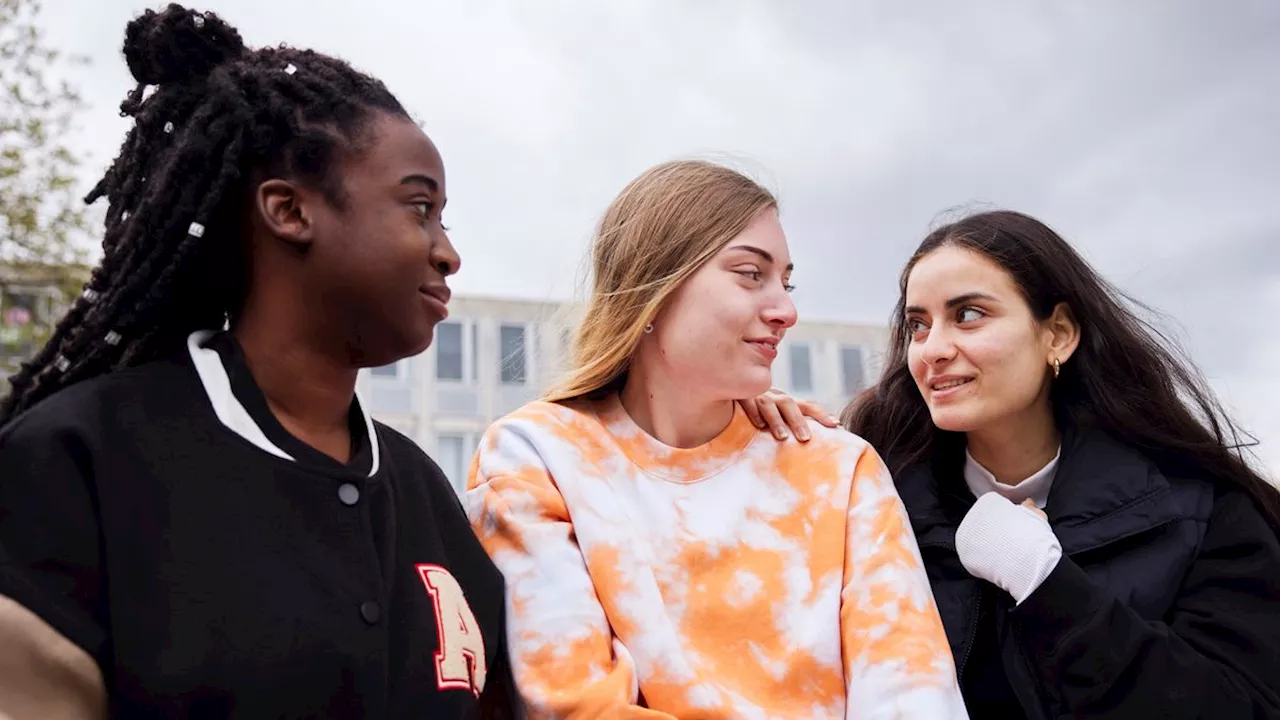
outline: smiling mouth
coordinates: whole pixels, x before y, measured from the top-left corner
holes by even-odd
[[[950,380],[938,383],[931,384],[930,389],[936,392],[953,389],[967,384],[971,382],[973,378],[966,378],[964,379],[960,379]]]

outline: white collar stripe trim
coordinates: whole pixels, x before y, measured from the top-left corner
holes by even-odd
[[[206,394],[219,421],[230,430],[260,449],[285,460],[297,461],[269,439],[235,396],[231,388],[229,377],[218,353],[214,350],[202,346],[216,331],[202,330],[193,333],[188,337],[187,344],[188,351]],[[357,396],[357,401],[366,426],[372,454],[369,476],[376,474],[380,463],[380,444],[372,418],[365,409],[365,403]]]

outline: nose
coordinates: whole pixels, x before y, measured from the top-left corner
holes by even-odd
[[[788,329],[796,323],[798,317],[795,305],[789,294],[781,292],[774,294],[771,300],[762,313],[763,320],[773,328],[779,330]]]
[[[956,346],[950,332],[944,327],[932,327],[921,344],[920,357],[925,363],[932,365],[948,361],[954,358],[956,353]]]
[[[441,230],[432,245],[430,257],[431,265],[445,277],[456,273],[460,270],[461,258],[449,239],[447,232]]]

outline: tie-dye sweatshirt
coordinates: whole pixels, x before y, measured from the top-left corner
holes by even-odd
[[[638,428],[616,398],[567,406],[536,402],[497,422],[486,434],[472,468],[466,503],[473,527],[507,580],[509,646],[514,675],[531,717],[680,718],[967,718],[956,680],[954,664],[906,513],[876,452],[855,435],[814,425],[809,443],[780,442],[754,427],[739,408],[724,433],[694,450],[667,447]]]

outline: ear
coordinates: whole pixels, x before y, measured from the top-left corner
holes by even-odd
[[[1068,305],[1064,302],[1060,302],[1055,307],[1051,315],[1043,324],[1046,335],[1048,356],[1045,361],[1051,366],[1055,359],[1064,365],[1078,347],[1081,334],[1080,327]]]
[[[271,234],[299,251],[304,252],[310,247],[314,239],[313,222],[308,203],[309,198],[305,190],[291,182],[281,179],[272,179],[262,182],[257,188],[254,198],[255,209],[260,219]]]

